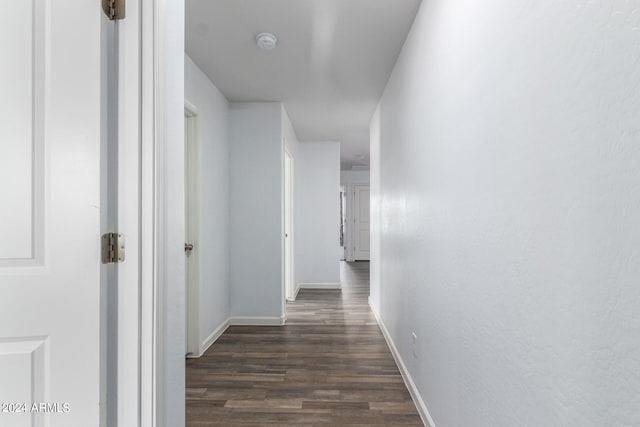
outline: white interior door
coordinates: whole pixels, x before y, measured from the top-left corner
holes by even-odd
[[[99,1],[73,0],[3,0],[0,18],[0,50],[3,54],[0,78],[0,220],[0,404],[14,405],[0,408],[1,426],[98,426],[100,418],[100,158],[101,137],[101,10]]]
[[[357,185],[354,188],[354,260],[370,260],[370,191],[369,186]]]
[[[285,264],[284,268],[286,297],[289,301],[295,298],[293,266],[293,159],[289,153],[285,150],[285,178],[284,201],[285,205],[284,210],[285,249]]]

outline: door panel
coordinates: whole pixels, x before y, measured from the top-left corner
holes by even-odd
[[[81,0],[2,1],[3,12],[0,16],[0,48],[4,58],[0,77],[0,189],[3,199],[0,209],[0,378],[0,401],[24,404],[24,413],[0,413],[0,425],[23,426],[87,426],[99,424],[100,203],[101,82],[100,3]]]
[[[43,3],[35,1],[4,2],[7,10],[0,14],[0,50],[12,60],[3,62],[0,89],[3,100],[0,104],[0,115],[3,119],[0,125],[0,193],[2,197],[2,219],[0,223],[0,266],[10,266],[33,265],[36,261],[36,254],[41,254],[42,184],[41,174],[43,119],[41,111],[43,104],[43,86],[44,44],[42,23],[44,12]]]

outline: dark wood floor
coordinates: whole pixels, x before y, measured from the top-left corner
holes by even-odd
[[[187,385],[186,398],[187,426],[241,426],[278,425],[310,426],[327,425],[340,426],[423,425],[367,302],[369,291],[369,263],[347,263],[341,262],[342,290],[301,290],[296,301],[287,305],[288,323],[283,327],[261,327],[231,326],[200,359],[187,359]]]

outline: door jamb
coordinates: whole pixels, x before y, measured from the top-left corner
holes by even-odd
[[[161,65],[160,55],[166,48],[166,41],[160,37],[167,12],[165,4],[157,0],[149,2],[140,2],[141,9],[139,38],[140,50],[140,73],[139,90],[141,95],[140,106],[140,221],[139,227],[140,247],[140,357],[139,361],[140,371],[140,427],[154,427],[163,425],[161,414],[164,401],[164,354],[162,340],[164,329],[161,310],[164,306],[166,279],[161,265],[165,252],[163,234],[163,211],[161,207],[161,200],[164,189],[162,178],[164,176],[163,147],[165,137],[161,117],[164,100],[162,88],[166,77]]]
[[[173,320],[168,318],[167,309],[184,301],[168,301],[168,294],[174,284],[169,283],[170,275],[182,270],[178,257],[177,236],[169,233],[169,215],[176,215],[175,208],[167,209],[168,199],[176,196],[168,194],[167,174],[176,172],[165,165],[171,162],[168,154],[176,154],[177,140],[183,118],[173,116],[176,105],[169,103],[183,84],[176,76],[177,70],[169,66],[175,62],[178,45],[183,46],[182,41],[174,39],[184,31],[184,1],[170,2],[162,0],[133,0],[127,3],[127,17],[116,24],[136,28],[130,32],[129,42],[138,49],[129,66],[137,67],[137,81],[132,82],[128,90],[139,95],[137,109],[128,119],[139,122],[137,149],[139,153],[137,175],[139,196],[137,207],[138,219],[135,237],[139,240],[138,263],[139,304],[137,308],[139,333],[137,391],[137,424],[142,427],[164,427],[176,420],[166,420],[168,410],[172,415],[179,414],[185,401],[167,402],[167,394],[180,394],[176,387],[184,387],[184,383],[172,384],[172,391],[168,389],[167,367],[177,367],[169,344],[176,338],[167,336],[168,324]],[[138,7],[139,15],[133,19],[129,11],[133,7]],[[168,267],[169,260],[173,263],[173,267]]]
[[[143,220],[142,213],[143,182],[142,155],[143,143],[141,137],[144,126],[142,118],[143,111],[141,63],[141,55],[148,50],[141,41],[144,28],[142,12],[149,9],[140,2],[132,1],[127,6],[127,19],[113,23],[115,34],[115,63],[117,127],[117,216],[118,231],[126,235],[126,261],[117,265],[117,319],[116,380],[116,401],[107,403],[116,406],[116,420],[109,420],[110,425],[150,425],[141,422],[142,391],[143,385],[142,376],[141,316],[143,268],[145,264],[142,237]]]

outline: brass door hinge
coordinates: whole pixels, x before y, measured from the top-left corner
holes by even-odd
[[[105,14],[109,20],[121,20],[125,18],[126,0],[102,0],[102,7]]]
[[[125,238],[123,234],[113,233],[107,233],[102,236],[102,264],[115,263],[119,263],[125,261]]]

